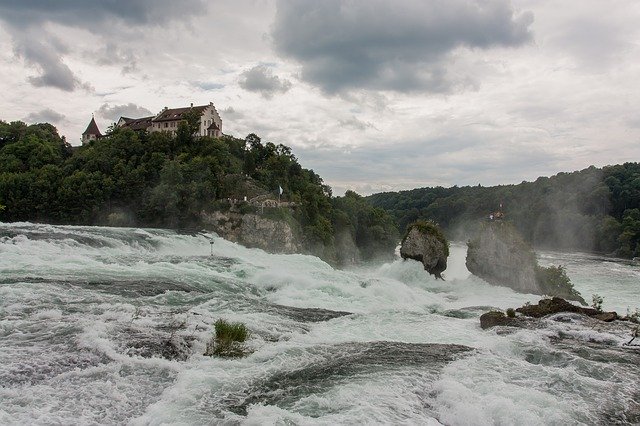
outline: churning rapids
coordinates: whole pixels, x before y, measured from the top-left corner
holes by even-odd
[[[315,257],[300,255],[272,255],[256,249],[248,249],[208,234],[182,234],[164,230],[59,226],[0,223],[0,424],[378,424],[603,424],[640,422],[640,350],[622,345],[629,340],[628,328],[600,328],[577,317],[547,318],[538,329],[480,330],[479,316],[491,308],[517,307],[540,298],[489,285],[468,273],[464,265],[465,246],[453,246],[445,283],[429,277],[418,262],[400,261],[348,271],[335,270]],[[604,310],[640,309],[640,267],[584,255],[543,253],[541,263],[564,264],[576,288],[589,300],[594,292],[604,297]],[[252,334],[248,344],[253,354],[241,359],[210,358],[203,355],[217,318],[246,323]]]

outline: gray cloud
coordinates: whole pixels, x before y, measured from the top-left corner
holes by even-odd
[[[24,36],[21,35],[14,38],[14,50],[16,55],[24,59],[26,63],[34,67],[40,71],[40,75],[36,77],[29,77],[29,81],[36,87],[49,86],[58,88],[67,91],[72,91],[79,87],[83,87],[83,83],[78,79],[67,65],[63,61],[62,54],[66,52],[66,47],[52,37],[45,39],[40,32],[32,32]]]
[[[40,123],[44,122],[53,123],[57,123],[65,119],[65,115],[62,114],[49,108],[42,110],[38,112],[32,113],[25,117],[25,121],[29,123]]]
[[[264,98],[271,98],[274,94],[287,92],[292,86],[291,82],[274,75],[268,67],[263,65],[257,65],[249,70],[242,72],[239,83],[240,87],[248,91],[260,93]]]
[[[102,24],[111,21],[118,21],[128,24],[160,24],[174,20],[182,20],[187,17],[202,13],[206,8],[206,2],[202,0],[182,0],[178,2],[173,0],[62,0],[58,1],[40,0],[22,0],[18,1],[4,0],[0,2],[0,17],[16,26],[30,25],[45,22],[55,22],[60,24],[84,28],[94,31],[104,31]]]
[[[341,148],[329,145],[318,145],[311,147],[293,149],[305,166],[316,170],[334,188],[334,194],[341,194],[347,189],[353,189],[365,195],[386,190],[399,190],[427,186],[475,185],[479,183],[490,185],[519,182],[523,179],[533,179],[541,174],[551,174],[559,170],[558,155],[545,149],[521,144],[505,148],[506,144],[494,143],[477,134],[464,132],[458,135],[449,135],[445,138],[425,139],[406,139],[376,146]],[[499,155],[495,154],[502,145],[502,150]]]
[[[340,127],[349,127],[360,131],[364,131],[368,129],[375,129],[375,127],[372,123],[361,120],[354,116],[339,120]]]
[[[222,118],[230,120],[239,120],[244,118],[245,114],[239,111],[238,111],[231,106],[230,106],[226,108],[225,108],[220,111]]]
[[[280,0],[272,33],[276,50],[282,55],[296,60],[302,64],[302,78],[330,93],[360,88],[408,92],[413,91],[446,92],[473,84],[470,77],[452,77],[447,70],[452,52],[459,48],[486,49],[498,46],[518,46],[530,41],[532,37],[529,28],[534,16],[529,12],[516,15],[509,0],[488,0],[481,2],[472,2],[465,0],[405,0],[394,2],[383,0],[370,0],[306,2],[293,0]]]
[[[86,52],[84,57],[94,58],[97,64],[102,65],[122,65],[122,73],[129,73],[137,70],[138,66],[138,58],[132,49],[124,48],[119,46],[115,43],[109,42],[102,48],[94,52]]]
[[[137,118],[154,115],[150,110],[132,103],[112,106],[106,103],[99,108],[98,113],[101,117],[116,122],[120,117]]]
[[[15,53],[40,72],[39,76],[29,78],[30,83],[37,87],[54,87],[67,91],[72,91],[78,88],[90,89],[89,84],[81,82],[73,72],[63,61],[63,55],[67,53],[67,49],[59,43],[51,42],[56,38],[44,28],[44,24],[51,23],[82,28],[97,34],[117,34],[128,28],[143,25],[160,25],[173,20],[183,20],[202,12],[206,7],[205,0],[183,0],[179,2],[171,0],[63,0],[59,1],[37,0],[22,0],[18,1],[2,0],[0,4],[0,19],[6,23],[6,27],[13,37]],[[112,42],[94,54],[98,57],[98,63],[111,64],[118,62],[125,64],[123,71],[128,72],[135,69],[136,63],[133,53],[119,48]],[[114,24],[125,24],[119,27]]]
[[[206,91],[223,89],[225,86],[224,84],[212,82],[202,81],[191,82],[194,86]]]

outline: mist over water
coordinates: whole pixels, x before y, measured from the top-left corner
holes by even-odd
[[[181,234],[166,230],[56,226],[19,223],[0,225],[0,424],[209,424],[223,422],[242,424],[329,424],[386,423],[433,424],[549,424],[640,423],[640,356],[637,349],[622,346],[629,338],[628,327],[605,327],[575,316],[558,316],[543,320],[540,328],[482,331],[478,317],[492,307],[504,309],[541,298],[493,286],[469,274],[464,265],[465,246],[453,245],[444,283],[429,276],[416,261],[400,261],[339,272],[311,255],[274,255],[234,244],[209,234]],[[588,301],[594,292],[604,297],[604,310],[640,309],[640,271],[637,265],[584,255],[542,252],[540,262],[564,265],[573,283]],[[203,357],[217,318],[244,322],[252,333],[248,344],[253,354],[239,360]]]

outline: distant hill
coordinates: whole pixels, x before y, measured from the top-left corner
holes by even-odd
[[[595,251],[629,258],[640,255],[640,163],[627,163],[599,168],[593,167],[570,173],[560,173],[551,177],[541,177],[533,182],[524,182],[514,185],[449,187],[427,187],[405,191],[378,193],[365,198],[374,206],[384,209],[396,219],[400,230],[417,219],[430,219],[440,224],[451,238],[467,238],[470,229],[477,220],[487,220],[490,213],[499,210],[502,203],[506,219],[514,224],[530,243],[537,247],[566,250]]]

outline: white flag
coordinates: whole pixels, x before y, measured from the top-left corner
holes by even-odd
[[[279,185],[279,194],[282,195],[283,191],[282,187]]]

